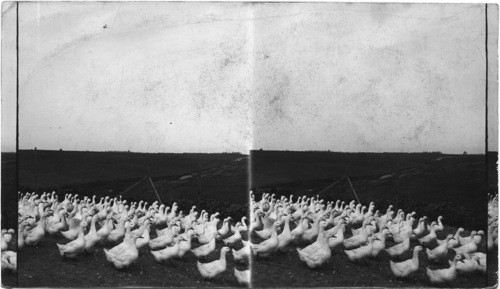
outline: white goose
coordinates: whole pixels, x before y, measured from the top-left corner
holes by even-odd
[[[162,231],[163,233],[156,238],[149,241],[149,247],[154,250],[164,248],[172,243],[174,239],[175,235],[171,226],[175,224],[175,220],[173,220],[168,223],[168,227],[164,230]]]
[[[189,230],[182,236],[179,244],[179,248],[178,257],[182,258],[185,254],[187,252],[191,250],[192,246],[191,242],[193,237],[196,234],[193,229]]]
[[[279,245],[278,246],[278,250],[283,251],[285,247],[291,243],[294,240],[291,234],[290,227],[290,222],[291,216],[289,215],[283,218],[285,223],[283,231],[278,235],[278,241]]]
[[[241,248],[242,249],[236,250],[232,249],[232,254],[235,261],[239,263],[248,263],[249,258],[251,250],[250,248],[250,244],[249,243],[245,245]]]
[[[250,270],[248,270],[240,271],[235,268],[234,269],[234,276],[236,277],[239,284],[247,286],[250,284]]]
[[[384,250],[392,257],[399,257],[410,249],[410,239],[409,237],[402,243],[398,244]]]
[[[349,250],[344,250],[350,261],[355,262],[359,261],[357,260],[362,260],[372,255],[373,246],[373,242],[374,238],[369,236],[368,240],[368,244],[364,246],[359,247],[355,249]]]
[[[57,244],[61,257],[71,258],[75,258],[76,256],[84,251],[85,247],[85,240],[84,229],[87,225],[87,223],[83,221],[81,221],[79,227],[79,231],[78,235],[76,239],[68,243],[63,245],[59,244]]]
[[[477,246],[477,245],[473,240],[468,243],[457,248],[453,248],[457,255],[463,256],[465,254],[470,254],[476,252],[478,247]]]
[[[89,232],[84,236],[85,242],[85,251],[90,252],[93,247],[93,246],[101,240],[100,236],[97,235],[96,227],[96,223],[98,218],[97,214],[92,217],[92,219],[91,226]]]
[[[1,269],[2,271],[6,270],[10,270],[14,272],[18,271],[17,270],[17,253],[12,251],[4,251],[2,252],[1,253]]]
[[[180,238],[176,237],[175,236],[173,246],[169,247],[167,247],[164,249],[156,251],[151,251],[152,254],[157,262],[162,262],[173,258],[178,256],[179,252],[179,246]]]
[[[412,273],[417,271],[419,267],[419,259],[418,255],[422,248],[421,246],[416,246],[414,249],[412,258],[408,260],[396,263],[391,260],[390,261],[390,266],[393,273],[396,277],[404,278]]]
[[[212,233],[212,239],[206,244],[191,250],[192,253],[197,257],[204,257],[208,255],[215,250],[216,246],[216,235],[219,233],[216,231]]]
[[[240,241],[241,241],[242,237],[240,231],[240,227],[238,224],[237,226],[234,230],[234,234],[229,237],[225,239],[223,239],[224,244],[227,245],[233,245]]]
[[[50,211],[44,212],[39,221],[37,227],[31,230],[24,240],[24,243],[29,246],[33,246],[39,244],[42,239],[44,238],[45,234],[46,221],[46,217],[52,214],[52,211],[48,210]]]
[[[424,245],[428,245],[434,243],[432,242],[436,242],[437,236],[435,230],[435,226],[434,226],[436,222],[433,222],[430,226],[430,233],[421,238],[418,239],[421,244]]]
[[[452,235],[448,235],[446,239],[442,241],[442,243],[438,246],[431,250],[428,248],[426,248],[426,252],[429,260],[433,262],[438,262],[442,260],[446,259],[448,252],[448,242],[452,237]]]
[[[438,284],[436,285],[448,283],[449,284],[456,279],[457,275],[456,266],[457,262],[460,258],[460,256],[456,256],[453,260],[454,261],[449,261],[450,267],[445,269],[436,270],[432,270],[428,267],[427,266],[426,272],[432,284]]]
[[[385,249],[386,245],[386,239],[390,234],[389,230],[387,229],[383,229],[380,233],[377,238],[373,240],[373,245],[371,253],[372,258],[373,257],[377,257],[379,253]]]
[[[300,260],[306,263],[308,267],[313,268],[321,267],[325,263],[330,259],[331,255],[331,250],[328,243],[329,234],[325,233],[324,229],[326,225],[326,221],[322,221],[320,227],[320,231],[317,238],[316,242],[301,250],[298,247],[297,250]]]
[[[463,259],[459,261],[457,261],[456,268],[457,272],[460,274],[469,274],[479,270],[480,265],[479,262],[480,257],[476,255],[476,256]]]
[[[253,244],[251,245],[251,249],[254,255],[256,255],[266,257],[277,250],[279,246],[279,242],[277,232],[277,228],[280,224],[278,220],[272,224],[272,232],[270,238],[258,244]]]
[[[197,260],[197,266],[198,270],[203,277],[209,279],[216,277],[218,275],[226,270],[227,263],[226,262],[226,254],[229,250],[229,248],[227,247],[222,247],[220,255],[220,259],[209,263],[201,263]]]
[[[104,248],[104,250],[107,260],[113,264],[116,268],[121,269],[129,266],[138,259],[139,253],[136,246],[136,240],[138,236],[133,234],[126,234],[124,239],[122,243],[108,250]]]
[[[347,249],[355,248],[367,243],[368,239],[368,234],[366,230],[366,226],[368,222],[369,221],[364,221],[362,226],[363,228],[359,235],[352,236],[351,238],[345,239],[344,238],[343,244],[346,250]]]

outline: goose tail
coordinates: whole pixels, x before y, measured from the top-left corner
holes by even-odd
[[[432,279],[433,278],[433,274],[432,270],[428,267],[426,269],[426,273],[428,276],[428,277]]]
[[[303,261],[304,261],[304,255],[302,251],[298,248],[295,249],[297,250],[300,260]]]
[[[151,253],[157,262],[160,262],[161,260],[160,253],[157,252],[159,251],[151,251]]]
[[[65,245],[62,245],[57,243],[58,248],[60,252],[60,255],[63,256],[64,256],[64,251]]]

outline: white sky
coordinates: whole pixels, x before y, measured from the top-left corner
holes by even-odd
[[[149,152],[197,152],[246,151],[251,148],[302,150],[364,151],[430,151],[484,153],[485,91],[484,5],[466,5],[299,3],[294,4],[109,2],[77,3],[23,2],[20,6],[20,149],[34,148],[76,150],[125,150]],[[13,150],[15,146],[15,114],[4,108],[15,102],[15,9],[6,10],[10,4],[4,2],[2,25],[2,151]],[[490,6],[496,17],[491,17],[496,29],[490,29],[491,50],[497,52],[497,6]],[[497,146],[497,127],[490,131],[490,146]],[[497,78],[497,66],[490,63],[490,83]],[[493,96],[498,90],[489,89]]]

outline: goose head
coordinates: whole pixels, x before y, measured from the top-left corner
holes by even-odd
[[[227,253],[230,251],[230,248],[226,246],[222,248],[221,249],[221,254],[225,255]]]

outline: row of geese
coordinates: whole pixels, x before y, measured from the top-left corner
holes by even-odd
[[[204,210],[198,213],[194,205],[187,214],[179,210],[177,203],[167,206],[155,202],[151,204],[141,201],[128,204],[121,196],[117,198],[103,197],[98,202],[96,196],[79,198],[78,195],[66,194],[62,202],[55,192],[40,195],[33,193],[19,194],[19,221],[17,249],[21,250],[26,246],[37,246],[42,243],[47,234],[65,238],[56,245],[62,258],[75,258],[84,253],[96,250],[96,245],[101,244],[107,260],[119,269],[128,267],[138,259],[140,248],[148,248],[156,261],[161,262],[184,257],[188,253],[193,254],[199,259],[203,259],[216,250],[216,242],[223,243],[224,247],[220,251],[220,259],[206,263],[197,262],[197,268],[203,278],[210,279],[225,271],[227,266],[226,255],[230,250],[235,261],[247,265],[250,253],[249,242],[243,239],[242,233],[249,231],[244,217],[233,225],[232,217],[225,218],[219,228],[219,213],[210,214]],[[234,275],[239,283],[248,285],[250,276],[249,270],[240,271],[234,268]],[[196,247],[192,240],[196,240],[201,245]],[[243,245],[239,250],[233,248]],[[7,241],[4,234],[2,241]]]
[[[434,284],[450,283],[459,275],[486,271],[486,253],[476,252],[484,234],[482,230],[471,232],[469,236],[462,236],[463,228],[441,239],[436,235],[444,229],[441,216],[429,224],[427,216],[415,219],[416,212],[405,214],[402,210],[394,211],[392,205],[383,213],[375,209],[375,204],[371,203],[366,207],[353,201],[347,204],[340,201],[326,203],[318,197],[278,198],[274,195],[264,194],[258,202],[251,193],[251,219],[249,227],[244,217],[233,225],[231,217],[225,218],[220,226],[219,213],[210,214],[203,209],[199,214],[194,206],[186,215],[174,202],[171,207],[155,202],[150,205],[143,201],[129,204],[120,198],[104,197],[98,203],[95,196],[91,198],[67,194],[61,202],[54,192],[40,195],[33,193],[19,194],[19,223],[16,248],[21,251],[24,246],[38,246],[47,234],[65,237],[69,242],[56,244],[62,258],[77,258],[81,253],[95,251],[97,243],[111,248],[103,248],[107,260],[117,268],[126,268],[138,259],[140,248],[148,247],[155,260],[161,262],[182,257],[189,252],[202,259],[216,250],[216,242],[224,243],[219,259],[208,263],[197,262],[198,271],[205,278],[213,278],[226,270],[226,254],[231,251],[235,262],[247,264],[251,255],[266,257],[296,244],[310,244],[302,249],[296,248],[300,260],[312,268],[320,267],[331,259],[333,248],[343,247],[346,255],[352,262],[359,262],[369,258],[375,258],[384,252],[391,257],[390,267],[395,277],[407,277],[419,269],[419,253],[424,249],[430,262],[449,262],[449,268],[436,270],[426,269],[430,280]],[[498,246],[498,196],[489,199],[488,210],[489,223],[486,247],[490,250]],[[2,270],[16,270],[16,252],[11,249],[15,230],[2,230]],[[240,284],[249,284],[249,270],[241,271],[234,268],[234,274]],[[413,248],[412,259],[401,260],[402,256],[410,250],[410,240],[417,240],[421,244]],[[243,240],[243,232],[249,232],[264,241],[259,243]],[[447,258],[449,249],[457,254],[450,262]],[[387,248],[387,241],[392,239],[395,245]],[[196,240],[201,245],[194,248],[192,240]],[[244,245],[238,250],[233,249],[238,243]],[[152,227],[155,231],[156,238],[152,238]]]
[[[415,219],[416,211],[406,214],[402,210],[394,211],[391,204],[384,213],[376,210],[373,202],[366,206],[352,202],[347,204],[341,201],[325,202],[317,196],[309,198],[305,196],[294,199],[292,194],[289,198],[283,196],[279,197],[265,193],[260,200],[255,200],[254,194],[251,195],[251,214],[250,231],[252,238],[251,250],[255,256],[268,257],[279,251],[286,251],[286,246],[295,246],[299,259],[311,268],[318,268],[332,258],[332,248],[343,248],[345,253],[352,262],[358,262],[371,258],[375,258],[384,252],[390,256],[390,268],[395,277],[407,277],[419,269],[419,255],[424,249],[429,261],[439,263],[444,262],[449,263],[449,267],[437,270],[427,268],[426,272],[432,284],[450,283],[460,274],[468,274],[476,272],[486,273],[486,253],[476,251],[485,233],[481,230],[471,232],[469,236],[462,236],[464,229],[460,228],[453,234],[449,234],[440,240],[437,233],[444,230],[443,217],[439,216],[437,220],[430,222],[426,216]],[[410,250],[410,240],[418,240],[419,244],[413,248],[413,256],[407,260],[402,260],[403,255]],[[488,248],[493,248],[497,241],[495,234],[488,234]],[[447,258],[451,249],[457,254],[450,262]],[[396,244],[389,248],[386,242],[391,239]],[[298,248],[297,244],[310,244],[303,248]],[[262,240],[259,244],[255,239]]]

